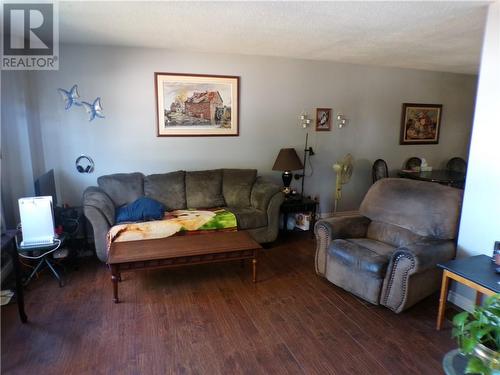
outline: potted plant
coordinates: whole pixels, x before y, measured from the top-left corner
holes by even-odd
[[[461,352],[469,358],[465,372],[484,375],[500,375],[500,294],[496,294],[486,299],[482,306],[475,306],[472,313],[465,311],[456,315],[453,320],[454,327],[452,333],[457,339]]]

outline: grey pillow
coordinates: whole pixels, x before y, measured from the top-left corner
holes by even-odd
[[[118,207],[133,202],[140,197],[144,195],[143,184],[143,174],[138,172],[133,173],[121,173],[101,176],[97,179],[98,185],[111,199],[117,208]]]
[[[220,169],[216,170],[198,171],[186,172],[185,177],[186,193],[187,208],[212,208],[225,206],[225,202],[222,193],[222,171]]]
[[[144,177],[144,191],[146,196],[154,199],[162,203],[166,206],[167,211],[186,208],[185,171],[176,171],[174,172],[159,174],[155,174]]]
[[[224,199],[228,207],[250,207],[250,197],[252,188],[257,176],[257,170],[253,169],[223,169],[223,181],[222,186]]]

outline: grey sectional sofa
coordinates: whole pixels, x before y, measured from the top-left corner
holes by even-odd
[[[98,177],[98,187],[88,187],[83,193],[83,207],[85,215],[92,225],[97,256],[102,261],[106,261],[107,254],[106,243],[106,235],[111,226],[115,224],[115,211],[118,207],[132,202],[142,196],[150,197],[163,203],[169,211],[177,209],[194,208],[200,209],[207,208],[224,207],[236,215],[239,229],[248,231],[257,242],[264,243],[274,241],[278,235],[280,207],[284,199],[284,195],[281,191],[279,186],[269,182],[257,176],[257,171],[252,169],[216,169],[218,170],[195,171],[190,172],[180,171],[145,176],[141,173],[115,174]]]

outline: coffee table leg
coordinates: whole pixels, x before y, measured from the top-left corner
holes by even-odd
[[[111,278],[113,286],[113,300],[116,304],[117,303],[119,302],[118,293],[118,284],[119,278],[120,280],[119,274],[117,271],[117,266],[115,265],[111,265],[111,272],[112,274]]]

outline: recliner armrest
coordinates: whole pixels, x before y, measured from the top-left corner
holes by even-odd
[[[439,240],[425,239],[409,245],[402,246],[395,250],[390,261],[384,281],[380,299],[380,303],[385,306],[398,313],[406,309],[422,299],[436,291],[439,287],[439,271],[436,266],[439,263],[450,260],[455,256],[456,248],[454,240]],[[419,275],[425,275],[425,281],[420,279],[420,286],[418,279],[414,279]],[[412,277],[415,281],[416,285],[411,283]]]
[[[453,259],[456,249],[454,241],[450,240],[423,240],[415,243],[399,247],[394,253],[392,258],[394,260],[402,256],[406,256],[414,261],[414,266],[411,273],[414,273],[424,271],[434,267],[439,263]]]
[[[105,217],[107,221],[110,226],[114,225],[115,221],[115,208],[114,204],[111,199],[104,191],[97,187],[88,187],[83,194],[83,207],[91,207],[97,210]]]
[[[317,273],[324,276],[326,271],[326,262],[327,250],[331,243],[332,239],[343,238],[362,238],[366,236],[370,219],[367,218],[361,215],[356,215],[350,216],[335,217],[319,220],[315,225],[314,231],[317,239],[316,245],[315,268]]]
[[[326,231],[330,239],[345,238],[361,238],[366,237],[368,226],[371,220],[361,215],[334,217],[319,220],[315,225],[314,230],[317,238],[323,229]]]

